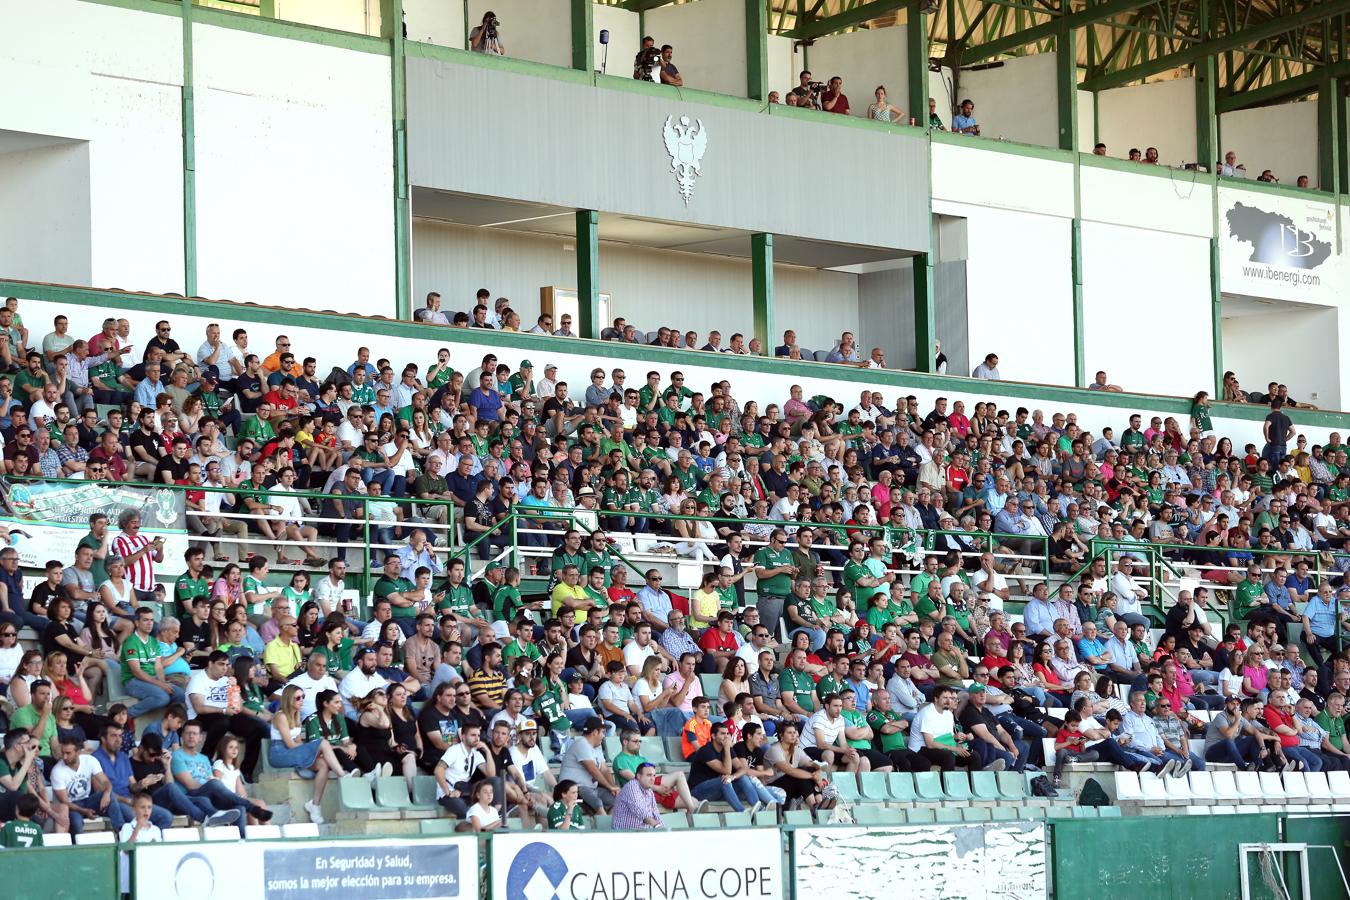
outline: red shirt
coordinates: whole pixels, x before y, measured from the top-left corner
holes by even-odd
[[[1294,722],[1292,713],[1287,712],[1282,714],[1271,705],[1265,707],[1264,717],[1268,726],[1275,730],[1282,725],[1295,729],[1295,734],[1279,733],[1280,742],[1282,747],[1294,747],[1298,745],[1297,727]]]
[[[706,630],[700,638],[699,645],[705,652],[718,651],[735,652],[739,646],[734,632],[724,632],[715,626]]]
[[[848,99],[842,92],[836,94],[826,91],[822,96],[822,108],[825,112],[839,114],[850,114],[850,109]],[[833,101],[837,98],[838,101],[833,108],[825,108],[823,104],[828,101]]]

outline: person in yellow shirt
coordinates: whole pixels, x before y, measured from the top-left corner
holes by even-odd
[[[568,564],[562,569],[560,580],[551,593],[553,613],[556,617],[560,609],[567,608],[576,611],[580,618],[597,605],[587,593],[585,586],[581,584],[580,571],[576,565]]]

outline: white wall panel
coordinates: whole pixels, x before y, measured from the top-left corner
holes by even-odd
[[[181,94],[182,72],[181,22],[172,17],[68,0],[50,0],[41,4],[0,0],[0,130],[53,136],[89,142],[89,188],[72,186],[72,192],[89,191],[89,280],[100,286],[179,292],[183,290]]]
[[[934,142],[932,146],[932,195],[934,199],[1033,212],[1070,218],[1074,215],[1073,167],[1071,163],[1001,152],[978,139],[970,138],[969,145]],[[950,119],[944,119],[949,128]]]
[[[1319,179],[1317,114],[1318,102],[1315,97],[1307,101],[1241,110],[1224,114],[1220,118],[1220,146],[1222,152],[1235,151],[1238,161],[1246,166],[1248,178],[1256,179],[1264,169],[1270,168],[1283,184],[1294,185],[1299,174],[1308,175],[1312,187],[1317,187]]]
[[[467,0],[466,35],[481,22],[486,11],[494,11],[501,23],[498,31],[507,56],[564,67],[571,67],[571,0]]]
[[[205,296],[238,298],[282,306],[312,307],[368,314],[394,315],[394,227],[390,90],[388,57],[199,25],[194,31],[196,106],[199,293]]]
[[[1326,363],[1340,358],[1338,310],[1329,308],[1299,307],[1277,303],[1267,314],[1225,316],[1222,325],[1224,368],[1236,372],[1244,389],[1264,392],[1267,384],[1273,380],[1288,385],[1291,398],[1326,409],[1340,409],[1342,393],[1337,368]]]
[[[1091,91],[1077,90],[1076,95],[1078,122],[1078,151],[1085,153],[1091,153],[1095,144],[1095,103]]]
[[[769,89],[780,93],[780,102],[784,102],[787,91],[796,86],[800,69],[798,64],[800,57],[794,50],[793,41],[789,38],[777,35],[768,35],[768,65]]]
[[[593,7],[593,22],[595,62],[596,71],[600,70],[605,51],[598,39],[601,29],[609,31],[608,61],[606,74],[629,79],[633,68],[632,64],[641,42],[639,14],[618,7],[595,3]]]
[[[967,307],[970,358],[974,366],[990,351],[998,354],[1003,378],[1071,386],[1074,381],[1071,272],[1070,259],[1071,226],[1070,219],[947,203],[934,203],[934,212],[967,218]]]
[[[1081,217],[1086,220],[1199,236],[1207,238],[1213,234],[1213,188],[1202,180],[1204,176],[1197,172],[1173,169],[1165,170],[1167,177],[1154,177],[1085,165],[1080,168],[1081,194]]]
[[[967,97],[975,103],[974,116],[980,124],[982,136],[1048,147],[1058,147],[1058,116],[1056,100],[1055,53],[1039,53],[1005,61],[998,66],[960,72],[958,104]]]
[[[600,288],[612,295],[611,316],[623,315],[645,332],[664,325],[696,330],[702,338],[713,328],[723,331],[724,341],[735,331],[753,334],[751,298],[752,274],[748,260],[637,247],[604,241],[601,246]],[[414,297],[421,298],[431,291],[441,292],[445,310],[470,310],[478,287],[509,298],[529,328],[539,313],[539,287],[547,286],[576,287],[576,257],[572,241],[550,236],[457,226],[420,219],[414,221]],[[775,267],[775,306],[777,329],[796,328],[802,345],[812,349],[825,348],[843,330],[859,327],[857,284],[855,275],[786,266]]]
[[[746,16],[744,0],[701,0],[695,3],[665,6],[646,11],[644,19],[646,34],[653,36],[657,47],[670,43],[674,50],[673,62],[680,72],[686,87],[743,97],[747,95]]]
[[[85,285],[91,282],[90,187],[90,145],[85,142],[74,142],[0,154],[0,271],[10,278]]]
[[[464,7],[462,3],[446,2],[442,0],[403,0],[404,18],[407,29],[407,38],[412,41],[428,43],[459,49],[464,49],[467,31],[464,26]]]
[[[1111,381],[1130,391],[1187,396],[1203,388],[1212,389],[1212,322],[1209,295],[1210,276],[1207,239],[1085,222],[1082,226],[1083,276],[1083,319],[1086,371],[1106,370]]]
[[[906,26],[895,26],[833,35],[817,39],[809,48],[808,60],[816,81],[826,82],[836,74],[844,79],[843,90],[849,99],[853,116],[865,117],[876,87],[883,84],[887,89],[889,102],[905,112],[905,118],[914,113],[908,109],[908,94]],[[790,86],[797,83],[795,73]]]
[[[1158,147],[1161,163],[1173,166],[1196,161],[1195,81],[1189,77],[1172,80],[1100,91],[1098,98],[1098,132],[1110,156],[1125,159],[1130,148],[1138,148],[1142,152],[1149,146]],[[1201,161],[1212,172],[1215,160]]]

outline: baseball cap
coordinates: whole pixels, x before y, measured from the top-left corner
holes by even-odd
[[[353,661],[356,661],[360,659],[366,654],[376,652],[372,647],[358,647],[353,651],[352,656]]]
[[[545,372],[556,370],[559,367],[554,363],[547,363],[544,367]]]
[[[986,691],[986,685],[976,682],[967,688],[967,692],[970,694],[983,693]]]
[[[582,723],[581,730],[582,734],[589,734],[604,729],[604,723],[599,717],[589,717]]]
[[[493,571],[500,570],[504,567],[500,563],[496,562],[491,562],[485,567],[485,571]]]
[[[220,378],[218,369],[214,364],[203,367],[200,378],[205,379],[209,378],[213,380],[219,382]]]
[[[532,719],[526,718],[520,726],[520,731],[524,732],[527,731],[536,731],[538,727],[536,722]]]
[[[533,368],[533,364],[530,360],[526,359],[521,361],[518,368]]]

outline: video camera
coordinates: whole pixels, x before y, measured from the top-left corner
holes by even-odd
[[[654,74],[660,65],[661,52],[657,47],[653,47],[641,49],[638,53],[635,60],[634,79],[639,80],[656,81]]]

